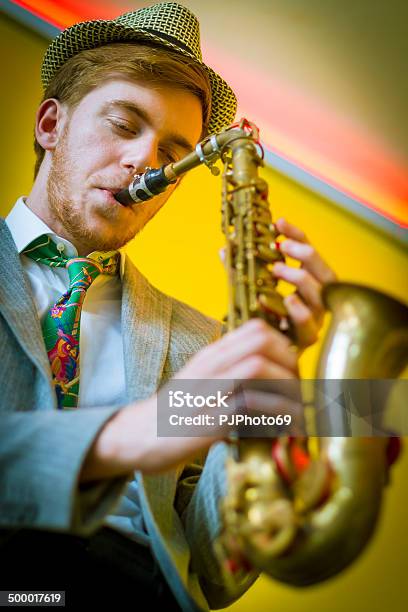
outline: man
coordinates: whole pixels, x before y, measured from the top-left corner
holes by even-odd
[[[234,591],[225,586],[211,545],[220,528],[218,505],[224,490],[225,442],[213,445],[204,463],[202,453],[224,435],[220,430],[211,438],[158,438],[156,428],[156,390],[172,376],[189,379],[296,379],[298,357],[285,337],[256,319],[219,339],[220,324],[184,304],[157,291],[118,250],[133,238],[163,206],[175,187],[134,209],[121,206],[113,196],[130,183],[135,173],[182,158],[206,133],[217,131],[234,120],[236,98],[226,83],[201,61],[197,20],[188,10],[174,3],[164,3],[126,14],[113,21],[84,22],[67,29],[48,47],[41,70],[45,92],[36,117],[35,134],[37,159],[35,181],[28,197],[20,198],[1,227],[0,339],[2,348],[1,395],[1,548],[6,565],[2,588],[67,590],[67,604],[119,602],[122,608],[146,596],[150,602],[171,609],[194,610],[225,607],[245,592],[259,575],[250,569]],[[277,227],[286,238],[281,250],[303,263],[300,269],[277,264],[275,273],[298,288],[286,303],[302,348],[314,342],[322,320],[321,285],[335,277],[299,230],[282,219]]]

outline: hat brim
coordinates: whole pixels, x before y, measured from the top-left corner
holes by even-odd
[[[223,78],[203,62],[197,59],[187,48],[181,47],[169,40],[146,30],[127,26],[112,20],[95,20],[76,24],[66,29],[51,42],[44,56],[41,72],[42,83],[45,90],[52,79],[65,62],[78,53],[85,50],[99,47],[113,42],[153,41],[182,55],[190,58],[207,72],[210,82],[212,95],[211,106],[211,113],[208,128],[209,133],[217,133],[232,123],[235,117],[237,102],[233,91]]]

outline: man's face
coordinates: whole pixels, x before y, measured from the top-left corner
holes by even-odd
[[[174,190],[173,186],[151,200],[133,207],[124,207],[115,200],[112,194],[129,185],[135,173],[144,172],[147,165],[153,168],[183,158],[195,145],[199,139],[202,127],[202,113],[200,100],[190,92],[162,86],[158,87],[144,86],[115,78],[87,94],[70,114],[64,116],[60,137],[54,150],[47,184],[49,211],[52,217],[63,230],[66,237],[71,239],[83,253],[95,250],[107,250],[120,248],[138,233],[163,205]]]

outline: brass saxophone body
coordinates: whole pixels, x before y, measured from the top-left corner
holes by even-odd
[[[313,416],[314,436],[295,438],[240,439],[231,444],[226,467],[227,493],[220,506],[222,530],[214,546],[227,580],[240,581],[242,574],[252,567],[286,583],[302,586],[322,581],[343,569],[361,552],[373,531],[379,514],[383,490],[388,481],[387,449],[388,437],[349,437],[342,415],[326,409],[322,393],[316,393]],[[262,318],[294,339],[294,334],[273,273],[273,263],[283,259],[270,213],[267,184],[259,175],[262,159],[257,127],[245,119],[228,129],[207,138],[191,153],[178,162],[138,175],[128,189],[115,197],[126,206],[149,199],[190,169],[204,163],[216,174],[214,162],[221,158],[224,164],[222,196],[222,227],[226,240],[226,265],[228,277],[228,304],[227,327],[229,332],[252,317]],[[332,315],[332,322],[320,355],[316,376],[319,380],[386,378],[397,378],[408,358],[407,307],[382,293],[357,285],[334,283],[325,288],[323,298]],[[345,436],[339,438],[339,429],[344,426]],[[326,431],[326,437],[317,437],[319,430]]]

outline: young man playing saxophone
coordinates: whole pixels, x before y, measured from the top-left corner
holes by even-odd
[[[37,160],[35,181],[29,196],[20,198],[1,227],[0,339],[3,352],[0,445],[2,493],[0,547],[7,566],[5,589],[67,589],[67,605],[83,602],[80,587],[88,588],[88,602],[122,601],[122,608],[143,596],[166,609],[196,610],[228,606],[248,589],[259,573],[251,570],[233,593],[223,584],[211,544],[219,530],[218,503],[223,494],[225,443],[213,445],[203,466],[191,459],[224,436],[220,430],[211,438],[157,438],[155,393],[165,378],[208,379],[296,379],[298,360],[286,337],[255,319],[219,339],[221,324],[153,288],[128,259],[116,252],[137,234],[166,202],[175,187],[134,209],[121,206],[113,195],[128,185],[134,174],[183,157],[204,136],[233,122],[236,98],[226,83],[200,60],[197,20],[187,9],[171,2],[129,13],[109,22],[87,22],[67,28],[48,48],[41,71],[46,94],[37,112],[35,130]],[[276,275],[292,283],[298,291],[285,301],[302,348],[314,343],[322,321],[321,287],[335,276],[299,230],[281,218],[277,228],[286,238],[281,250],[302,263],[301,269],[276,264]],[[42,550],[41,564],[36,563],[38,549]]]

